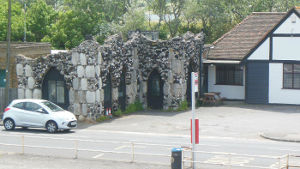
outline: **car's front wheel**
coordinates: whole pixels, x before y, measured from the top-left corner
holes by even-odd
[[[49,133],[55,133],[56,132],[58,128],[56,122],[52,121],[49,121],[48,123],[47,121],[46,128]]]
[[[14,130],[15,126],[15,122],[11,119],[6,119],[4,122],[4,126],[6,130]]]

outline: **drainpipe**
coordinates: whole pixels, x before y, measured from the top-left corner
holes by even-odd
[[[202,95],[203,97],[203,90],[202,77],[203,79],[202,75],[203,69],[202,71],[203,66],[203,62],[202,60],[204,45],[205,36],[203,33],[204,39],[203,37],[203,41],[200,45],[199,61],[199,84],[200,84],[198,96],[199,100],[201,97]]]

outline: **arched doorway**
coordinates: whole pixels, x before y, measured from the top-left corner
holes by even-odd
[[[103,89],[104,89],[104,108],[106,111],[106,108],[112,108],[112,89],[111,80],[111,76],[109,73],[106,78],[106,82],[105,82],[106,84]]]
[[[162,109],[163,107],[163,86],[164,84],[158,71],[156,70],[154,70],[150,75],[148,79],[148,83],[147,97],[148,107],[152,109]]]
[[[42,86],[42,98],[46,100],[48,100],[56,104],[65,109],[68,109],[69,103],[69,93],[67,88],[66,85],[64,77],[60,73],[56,68],[51,68],[48,72],[44,78]]]
[[[121,110],[124,111],[125,111],[126,107],[126,70],[124,67],[120,78],[120,82],[118,90],[118,99],[120,107]]]

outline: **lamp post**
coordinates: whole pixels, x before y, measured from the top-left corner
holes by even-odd
[[[6,81],[5,90],[5,101],[7,106],[9,103],[9,91],[10,75],[10,51],[11,35],[11,0],[8,0],[8,22],[7,39],[7,49],[6,66],[6,78],[4,79],[6,79],[5,83]]]

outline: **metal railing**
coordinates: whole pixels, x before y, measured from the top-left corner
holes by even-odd
[[[79,158],[79,152],[102,153],[120,155],[124,155],[129,158],[129,160],[111,159],[109,160],[132,162],[140,162],[152,164],[166,165],[170,165],[171,161],[171,149],[175,147],[182,147],[183,149],[182,156],[183,154],[183,164],[184,168],[190,167],[193,163],[191,156],[192,151],[189,146],[178,146],[178,144],[172,144],[168,145],[164,144],[147,143],[127,142],[116,141],[98,140],[81,139],[65,138],[55,138],[46,136],[22,135],[12,135],[0,134],[0,136],[12,137],[16,137],[15,142],[19,143],[1,143],[0,141],[0,146],[7,146],[18,147],[21,149],[14,153],[27,154],[31,154],[26,152],[26,148],[38,149],[65,150],[73,152],[72,158]],[[289,154],[281,156],[253,155],[246,154],[242,154],[219,152],[195,151],[196,154],[196,159],[194,162],[203,165],[225,167],[229,169],[238,167],[239,168],[273,169],[285,169],[300,168],[300,156]],[[81,148],[80,144],[86,143],[90,144],[95,143],[113,144],[120,145],[127,145],[127,151],[118,151],[101,149]],[[69,143],[68,146],[42,146],[32,145],[26,144],[26,139],[31,139],[37,138],[55,141],[66,141]],[[251,165],[249,163],[241,164],[237,164],[234,162],[236,158],[240,158],[243,157],[254,159],[265,159],[274,160],[275,163],[271,166]],[[163,157],[167,159],[165,163],[139,160],[136,158],[140,156],[159,157],[159,159]],[[137,149],[139,146],[143,146],[147,147],[151,149],[155,147],[162,147],[163,149],[160,148],[161,152],[157,153],[150,153],[138,152]],[[210,161],[208,160],[204,161],[197,158],[205,156],[206,155],[219,156],[223,157],[221,161]]]
[[[225,157],[222,161],[218,162],[201,161],[196,159],[197,160],[193,161],[192,160],[189,155],[190,153],[191,155],[192,151],[190,147],[183,147],[183,164],[184,168],[188,166],[188,167],[192,167],[193,163],[199,164],[212,165],[217,166],[228,167],[228,169],[230,169],[234,167],[245,168],[266,169],[285,169],[296,168],[300,168],[300,156],[288,154],[280,156],[259,155],[240,154],[234,153],[216,152],[196,151],[195,152],[196,154],[207,155],[217,155]],[[255,159],[253,158],[260,159],[270,159],[275,161],[274,165],[268,166],[252,165],[238,164],[234,164],[233,159],[235,157],[245,157]],[[295,161],[291,161],[291,158],[299,158]],[[187,165],[190,164],[190,166]]]
[[[61,138],[44,137],[36,136],[13,135],[6,135],[0,134],[0,135],[4,136],[13,137],[19,137],[19,143],[12,144],[10,143],[0,143],[0,146],[5,146],[20,147],[20,151],[16,153],[25,154],[26,154],[26,148],[41,149],[65,150],[66,150],[74,152],[72,158],[76,159],[79,157],[79,153],[82,152],[87,152],[117,154],[121,154],[132,157],[130,159],[125,162],[145,162],[153,164],[166,165],[170,165],[171,156],[170,153],[169,153],[172,147],[176,147],[176,145],[169,145],[149,143],[126,142],[116,141],[93,140],[83,139]],[[109,150],[99,149],[81,148],[79,147],[79,143],[85,143],[83,142],[92,143],[105,143],[121,145],[129,145],[125,147],[129,147],[131,151],[126,152]],[[25,144],[26,138],[36,138],[45,139],[58,140],[72,142],[74,142],[67,147],[61,146],[41,146],[31,145]],[[136,150],[138,146],[159,147],[164,147],[167,153],[149,153],[137,152]],[[163,157],[168,158],[168,163],[151,162],[147,161],[138,160],[135,158],[139,156],[140,156]],[[113,160],[118,161],[123,161],[125,160],[115,159],[111,159],[113,162]],[[69,146],[72,145],[74,146]]]

